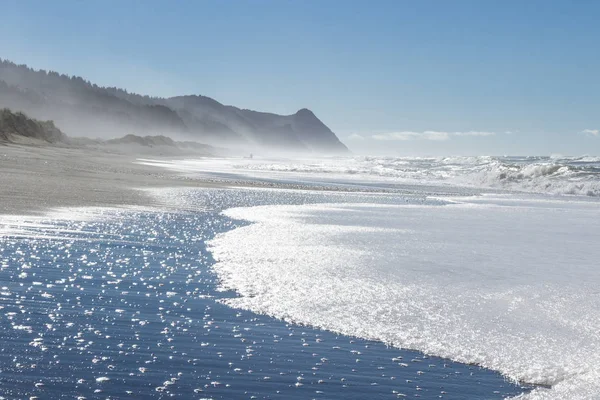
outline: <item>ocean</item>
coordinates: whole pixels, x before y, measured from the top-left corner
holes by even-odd
[[[0,217],[0,395],[6,398],[187,398],[209,399],[286,398],[361,399],[416,397],[428,399],[595,399],[600,398],[600,273],[599,269],[600,160],[592,157],[548,157],[514,157],[271,159],[138,160],[143,163],[176,170],[189,178],[227,184],[230,188],[155,189],[150,192],[170,209],[63,209],[42,217]]]

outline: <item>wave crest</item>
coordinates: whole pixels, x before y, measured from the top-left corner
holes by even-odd
[[[506,190],[553,194],[600,196],[600,157],[583,156],[577,157],[554,156],[548,157],[502,157],[479,156],[475,157],[442,157],[438,158],[404,157],[399,158],[385,157],[361,157],[342,159],[316,160],[285,162],[244,164],[236,166],[245,170],[303,174],[317,174],[329,177],[334,176],[349,178],[364,178],[414,184],[447,184],[483,188],[497,188]]]

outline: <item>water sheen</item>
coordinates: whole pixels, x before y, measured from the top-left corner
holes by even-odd
[[[0,229],[0,396],[7,398],[199,398],[225,399],[250,398],[387,398],[410,397],[458,399],[500,399],[524,391],[493,372],[412,351],[394,349],[377,342],[362,340],[291,324],[222,304],[220,300],[238,297],[236,293],[221,290],[211,268],[214,262],[204,243],[218,234],[246,224],[219,214],[222,209],[237,205],[320,203],[326,200],[361,202],[368,198],[288,192],[274,193],[258,190],[218,190],[186,191],[161,191],[164,200],[188,205],[186,212],[163,212],[140,210],[68,210],[48,218],[3,217]],[[406,199],[380,197],[383,203],[422,203],[428,200],[418,196]]]

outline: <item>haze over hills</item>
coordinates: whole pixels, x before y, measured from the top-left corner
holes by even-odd
[[[36,119],[52,120],[69,136],[99,137],[105,139],[120,137],[131,134],[139,136],[162,135],[182,140],[195,141],[213,145],[247,149],[273,148],[280,151],[336,154],[349,152],[346,147],[329,128],[308,109],[303,109],[292,115],[283,115],[247,110],[221,104],[215,100],[204,96],[190,95],[167,98],[153,97],[130,93],[123,89],[101,87],[80,77],[63,75],[53,71],[36,70],[4,60],[0,60],[0,106],[23,112]]]
[[[39,121],[31,119],[21,112],[14,113],[7,109],[0,109],[0,143],[5,142],[15,142],[40,141],[50,143],[64,143],[67,139],[66,135],[56,127],[52,121]]]
[[[165,155],[176,156],[186,155],[207,156],[221,156],[229,154],[227,150],[196,142],[186,141],[177,141],[165,136],[139,136],[130,134],[120,138],[105,140],[101,139],[79,138],[68,137],[51,121],[41,121],[30,118],[22,112],[12,112],[9,108],[0,109],[0,145],[8,143],[43,146],[48,145],[73,148],[91,148],[114,153],[129,154]]]

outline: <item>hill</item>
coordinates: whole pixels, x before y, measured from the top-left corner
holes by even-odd
[[[13,113],[8,109],[0,109],[0,142],[19,142],[19,143],[32,141],[52,143],[67,142],[67,137],[63,132],[55,126],[53,121],[39,121],[28,117],[24,114],[20,112]]]
[[[130,134],[123,137],[101,141],[97,141],[95,147],[102,146],[118,152],[124,152],[138,154],[171,155],[182,155],[189,154],[205,156],[226,155],[227,150],[196,142],[186,141],[175,141],[168,137],[160,135],[156,136],[139,136]]]
[[[209,97],[194,95],[160,98],[128,93],[125,89],[101,87],[77,76],[69,76],[52,71],[36,70],[4,60],[0,60],[0,106],[23,111],[35,118],[53,120],[70,136],[102,137],[106,139],[133,134],[138,136],[161,135],[184,140],[198,141],[220,146],[255,148],[268,147],[291,152],[344,153],[348,151],[331,130],[308,109],[303,109],[292,115],[280,115],[255,111],[224,105]]]
[[[75,138],[68,137],[51,121],[41,121],[30,118],[22,112],[13,112],[8,109],[0,109],[0,144],[5,143],[47,145],[59,145],[64,147],[81,148],[93,148],[105,150],[115,153],[135,154],[170,155],[178,156],[187,154],[205,156],[223,155],[228,153],[225,149],[221,149],[201,143],[188,141],[182,142],[173,140],[165,136],[139,136],[130,134],[120,138],[105,140],[101,139]]]

